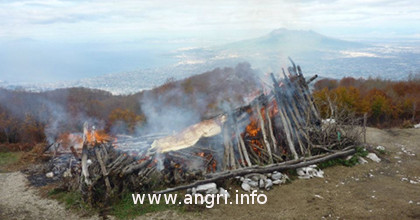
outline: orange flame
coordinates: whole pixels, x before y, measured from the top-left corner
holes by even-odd
[[[87,133],[86,140],[89,144],[94,145],[96,143],[102,143],[109,142],[111,139],[112,138],[108,135],[102,130],[97,130],[99,131],[95,131],[89,132]]]
[[[257,120],[255,117],[251,117],[250,120],[251,120],[250,124],[248,124],[246,128],[246,132],[251,136],[253,137],[257,136],[261,129],[258,125]]]

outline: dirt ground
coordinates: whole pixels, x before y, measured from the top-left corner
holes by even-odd
[[[395,129],[383,130],[368,128],[367,142],[375,146],[380,145],[386,148],[387,154],[381,154],[382,162],[377,163],[367,159],[370,163],[351,167],[336,166],[325,169],[325,178],[319,178],[307,180],[296,179],[290,184],[275,187],[267,192],[263,192],[267,195],[268,201],[265,205],[217,205],[210,209],[206,209],[201,212],[191,212],[181,213],[174,211],[167,211],[147,214],[136,219],[276,219],[420,219],[420,129]],[[22,173],[0,173],[0,219],[79,219],[77,215],[67,210],[56,201],[42,198],[37,195],[36,188],[27,186],[27,181]],[[94,219],[99,217],[90,217]]]

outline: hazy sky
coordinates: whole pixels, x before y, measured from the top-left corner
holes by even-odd
[[[134,64],[137,60],[149,58],[162,51],[189,46],[207,46],[261,36],[276,28],[311,29],[326,35],[345,39],[378,38],[420,38],[420,0],[306,0],[297,1],[289,0],[152,0],[148,1],[106,0],[91,1],[77,0],[30,0],[26,1],[0,0],[0,80],[50,80],[71,79],[98,74],[128,70],[154,64],[152,60],[145,65]],[[114,60],[116,65],[110,65]]]
[[[109,1],[105,0],[91,1],[76,0],[72,1],[62,0],[32,0],[26,1],[0,0],[0,37],[9,39],[20,38],[44,39],[62,41],[114,40],[119,41],[147,38],[163,37],[169,34],[181,38],[185,37],[198,38],[203,41],[215,39],[235,39],[239,36],[256,36],[273,29],[282,27],[298,29],[313,29],[328,35],[350,37],[356,36],[385,37],[420,37],[420,0],[300,0],[176,0],[127,1],[123,0]]]

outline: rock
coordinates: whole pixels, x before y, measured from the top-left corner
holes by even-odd
[[[240,181],[242,182],[246,179],[244,177],[240,177]]]
[[[208,189],[205,193],[208,194],[216,194],[220,191],[216,189],[218,188],[212,188]]]
[[[249,185],[254,188],[258,187],[259,184],[257,183],[259,182],[253,181],[252,180],[248,182]]]
[[[258,177],[260,176],[254,175],[250,177],[252,181],[258,182],[260,178]]]
[[[259,188],[261,189],[265,187],[265,181],[262,179],[260,179],[259,182]]]
[[[359,165],[360,164],[365,164],[369,162],[362,157],[359,157],[358,160]]]
[[[369,153],[366,157],[372,160],[373,161],[378,163],[382,161],[381,160],[375,153]]]
[[[410,180],[409,183],[412,184],[418,184],[420,183],[413,180]]]
[[[54,173],[52,172],[48,172],[47,174],[46,172],[46,177],[49,178],[50,178],[54,177]]]
[[[247,182],[243,182],[241,185],[241,187],[244,191],[249,192],[250,192],[251,188],[251,187]]]
[[[201,185],[200,185],[196,187],[196,192],[201,193],[207,193],[208,191],[213,194],[214,192],[216,193],[218,192],[216,183],[209,183]]]
[[[230,198],[230,195],[228,191],[221,187],[219,189],[219,194],[224,198]]]
[[[254,181],[259,182],[260,179],[266,180],[264,179],[268,178],[264,175],[259,173],[253,173],[245,175],[245,178],[248,178]]]
[[[265,183],[264,189],[265,188],[267,190],[271,189],[271,188],[273,185],[273,181],[271,179],[267,179]]]
[[[297,170],[298,178],[303,179],[309,179],[313,177],[323,178],[324,176],[323,177],[324,172],[318,168],[317,167],[316,165],[311,165],[311,166],[299,168]]]
[[[271,175],[271,179],[276,180],[278,180],[282,178],[283,174],[278,172],[276,172]]]
[[[377,146],[376,149],[380,151],[385,151],[385,147],[381,146]]]
[[[241,181],[244,182],[248,183],[252,181],[252,180],[248,178],[245,178]]]
[[[280,180],[273,180],[272,183],[276,185],[279,185],[283,183],[283,181],[279,179]]]

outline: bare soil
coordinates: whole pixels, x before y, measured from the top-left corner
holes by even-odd
[[[269,201],[263,205],[217,205],[210,209],[205,209],[200,212],[188,212],[166,211],[147,214],[136,219],[277,219],[420,219],[420,129],[397,129],[381,130],[373,128],[368,128],[367,142],[375,146],[381,145],[386,148],[387,154],[377,154],[382,158],[382,162],[377,163],[367,159],[369,163],[352,167],[336,166],[325,169],[325,178],[319,178],[307,180],[296,179],[290,184],[275,186],[272,190],[265,192]],[[25,177],[21,172],[0,173],[0,219],[78,219],[80,216],[66,209],[56,201],[40,197],[37,188],[29,187]],[[231,192],[235,192],[236,187],[232,186]],[[99,217],[95,216],[89,219],[96,219]],[[233,198],[235,193],[231,193]]]

